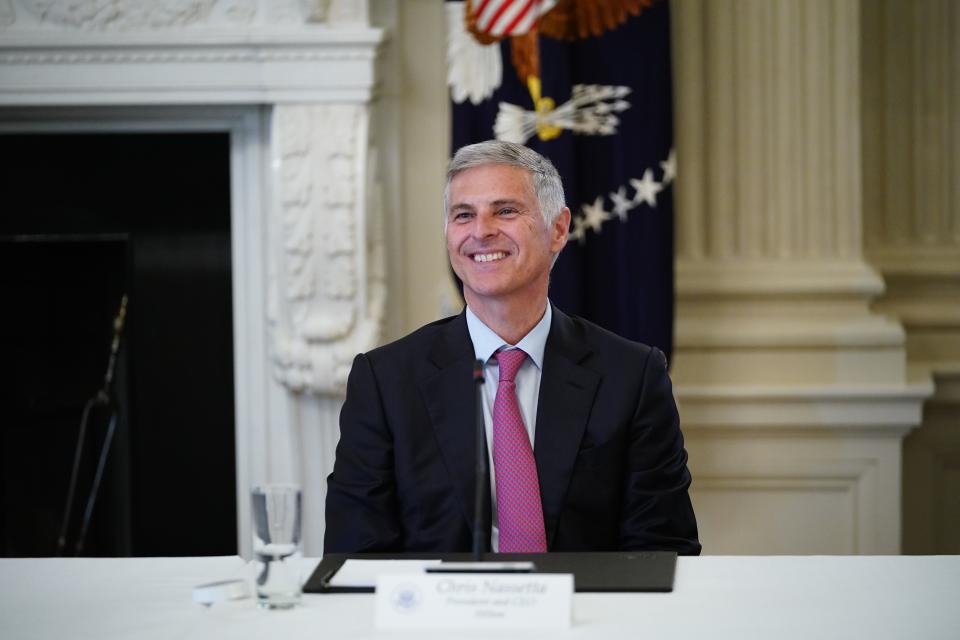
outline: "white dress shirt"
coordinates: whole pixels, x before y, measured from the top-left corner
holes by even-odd
[[[491,547],[495,553],[499,548],[499,533],[497,512],[495,473],[493,465],[493,441],[492,412],[498,386],[499,368],[493,355],[502,348],[510,349],[520,348],[528,355],[515,376],[516,394],[521,414],[532,445],[535,441],[536,417],[545,346],[552,320],[552,310],[548,300],[542,319],[515,345],[509,345],[484,323],[467,306],[466,317],[469,334],[474,347],[476,358],[484,363],[483,410],[487,442],[492,504],[492,522]]]

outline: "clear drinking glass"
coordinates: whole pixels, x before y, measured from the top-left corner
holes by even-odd
[[[269,484],[256,487],[251,491],[253,522],[253,552],[257,570],[256,581],[257,602],[260,607],[272,609],[287,609],[297,605],[301,598],[301,586],[298,560],[301,554],[301,490],[294,484]]]

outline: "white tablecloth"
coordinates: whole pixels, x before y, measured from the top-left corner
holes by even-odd
[[[704,557],[679,559],[673,594],[576,594],[574,602],[574,625],[570,632],[542,634],[525,632],[407,633],[376,632],[373,628],[373,600],[371,595],[305,595],[302,607],[289,611],[258,610],[252,599],[223,603],[206,608],[190,601],[194,585],[235,577],[251,578],[251,569],[239,557],[100,559],[0,559],[0,639],[160,639],[193,638],[211,640],[219,638],[269,640],[364,638],[544,638],[649,639],[790,638],[960,639],[960,556],[920,557]],[[306,575],[317,560],[303,560]]]

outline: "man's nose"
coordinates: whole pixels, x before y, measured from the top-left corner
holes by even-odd
[[[496,221],[493,216],[484,214],[482,213],[474,217],[474,225],[473,232],[475,237],[480,238],[485,238],[495,235],[498,231],[496,224]]]

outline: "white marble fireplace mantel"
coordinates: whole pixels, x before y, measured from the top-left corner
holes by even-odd
[[[340,396],[353,354],[373,347],[381,337],[386,293],[382,212],[374,106],[377,55],[385,34],[371,25],[365,0],[0,0],[0,133],[58,131],[225,131],[231,138],[231,225],[233,268],[238,543],[241,554],[250,552],[248,488],[262,481],[296,481],[303,484],[306,552],[321,553],[325,478],[332,463]]]

